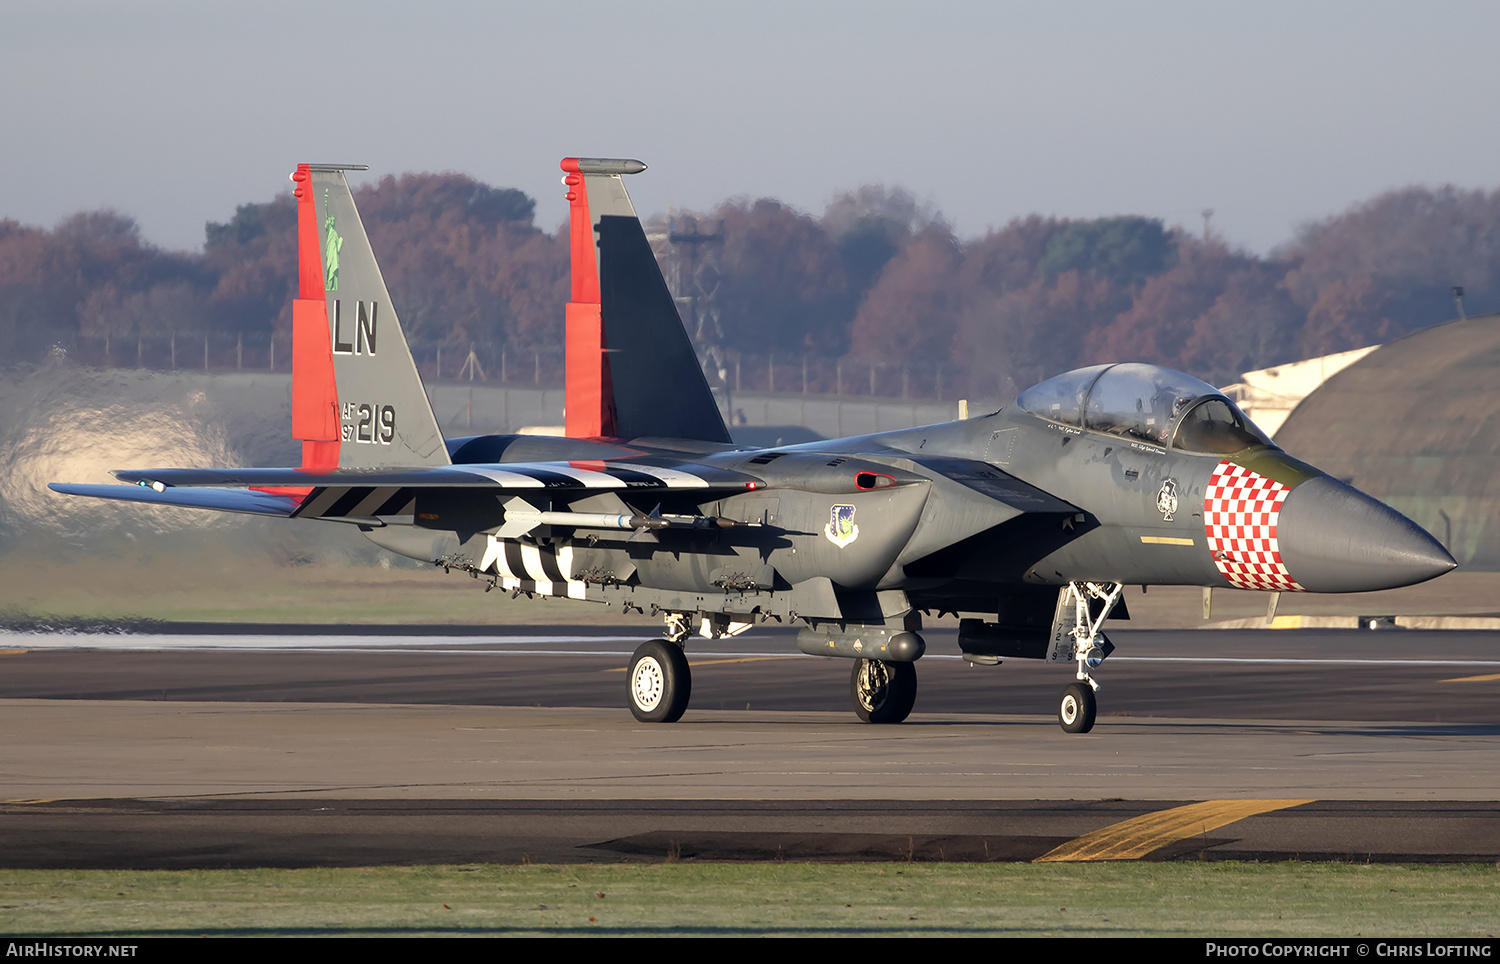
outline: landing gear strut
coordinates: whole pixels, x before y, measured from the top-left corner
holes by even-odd
[[[1050,660],[1070,659],[1077,664],[1076,680],[1062,690],[1057,718],[1063,730],[1069,733],[1088,733],[1095,723],[1097,712],[1096,692],[1100,685],[1092,678],[1091,670],[1098,668],[1114,647],[1101,632],[1101,627],[1121,597],[1124,585],[1117,583],[1069,582],[1060,596],[1054,631],[1054,654]],[[1074,625],[1060,634],[1058,630],[1070,620]],[[1065,651],[1059,651],[1059,642],[1067,643]]]
[[[665,623],[664,638],[648,641],[636,649],[628,666],[627,679],[629,704],[633,715],[639,722],[658,723],[676,723],[686,711],[691,698],[691,672],[685,653],[686,640],[691,635],[690,614],[681,612],[663,612]],[[748,627],[749,623],[733,624],[716,614],[705,618],[703,635],[707,636],[732,635]]]
[[[914,706],[917,688],[917,676],[915,666],[912,662],[891,662],[868,659],[857,659],[852,670],[850,680],[850,694],[856,715],[866,723],[898,723],[905,720]]]

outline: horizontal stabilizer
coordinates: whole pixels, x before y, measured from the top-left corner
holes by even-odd
[[[48,487],[59,493],[104,499],[180,507],[192,507],[269,516],[288,517],[296,510],[301,500],[293,497],[244,489],[165,488],[161,491],[144,485],[77,484],[51,483]]]

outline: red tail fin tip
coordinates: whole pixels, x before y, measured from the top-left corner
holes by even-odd
[[[299,283],[298,296],[293,302],[292,436],[302,441],[302,468],[319,471],[330,470],[338,467],[340,445],[337,391],[318,234],[319,230],[308,164],[300,164],[291,177],[296,185]]]
[[[566,158],[561,162],[570,210],[571,299],[565,310],[565,435],[575,438],[613,437],[616,433],[607,357],[602,324],[599,282],[592,217],[589,207],[586,180],[579,171],[579,158]]]

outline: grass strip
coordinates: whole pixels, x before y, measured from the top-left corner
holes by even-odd
[[[1493,937],[1500,932],[1500,911],[1494,898],[1500,871],[1493,865],[1361,865],[1326,863],[1193,863],[1073,864],[734,864],[500,865],[197,871],[0,870],[0,931],[11,935],[126,936],[833,936],[934,936]]]

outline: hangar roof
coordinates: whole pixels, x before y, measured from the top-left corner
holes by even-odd
[[[1332,377],[1294,410],[1275,438],[1283,448],[1395,507],[1428,529],[1468,568],[1500,569],[1500,315],[1487,315],[1434,327],[1384,345]]]

